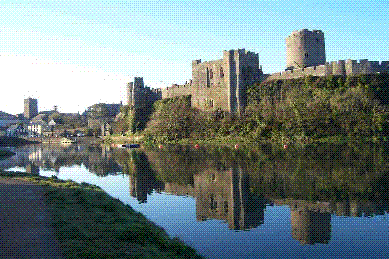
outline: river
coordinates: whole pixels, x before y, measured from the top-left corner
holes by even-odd
[[[263,145],[254,151],[220,148],[195,149],[190,147],[175,147],[147,150],[132,150],[72,144],[68,146],[32,145],[14,149],[16,155],[0,162],[0,170],[21,171],[44,176],[50,176],[98,185],[112,196],[129,205],[166,230],[171,237],[178,237],[207,258],[389,258],[389,226],[388,207],[389,170],[388,147],[384,145],[363,144],[335,145],[321,144],[298,149],[293,147],[283,150],[273,146]]]

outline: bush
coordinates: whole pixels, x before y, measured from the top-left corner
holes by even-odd
[[[248,91],[248,105],[247,109],[250,119],[255,122],[255,131],[257,136],[269,136],[269,130],[273,139],[280,139],[280,131],[284,136],[309,137],[317,138],[338,135],[366,136],[388,134],[388,109],[384,106],[389,98],[389,92],[388,88],[389,80],[388,75],[380,74],[378,75],[365,75],[349,77],[331,76],[319,78],[315,77],[310,77],[288,80],[279,80],[271,82],[265,82],[260,85],[250,87]]]

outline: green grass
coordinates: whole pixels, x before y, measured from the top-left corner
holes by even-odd
[[[248,147],[257,146],[257,145],[262,143],[266,143],[266,141],[264,140],[254,140],[250,138],[248,138],[237,136],[219,136],[221,137],[200,138],[202,139],[188,138],[170,141],[168,142],[162,143],[160,144],[165,144],[170,145],[168,144],[190,145],[194,145],[198,144],[201,146],[227,146],[231,148],[232,148],[237,144],[241,147]],[[159,143],[143,142],[144,146],[158,146]]]
[[[12,177],[36,183],[46,187],[45,197],[51,213],[54,230],[64,256],[68,258],[180,258],[202,258],[194,250],[175,238],[170,239],[164,230],[146,219],[142,214],[137,212],[117,199],[112,198],[99,187],[85,183],[79,184],[69,180],[67,181],[60,180],[55,177],[48,178],[4,171],[0,176],[5,177]]]

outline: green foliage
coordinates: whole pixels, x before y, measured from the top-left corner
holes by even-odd
[[[350,137],[358,137],[385,136],[389,134],[389,111],[387,106],[389,102],[389,75],[384,73],[375,75],[343,76],[334,76],[320,77],[308,76],[296,79],[268,81],[247,87],[247,106],[244,114],[238,116],[221,111],[205,112],[192,108],[190,104],[191,96],[185,96],[160,100],[154,104],[154,112],[145,132],[146,139],[161,142],[175,141],[187,138],[214,138],[230,136],[247,138],[252,140],[269,139],[275,141],[308,142],[313,139],[333,137],[337,135]],[[133,125],[133,131],[138,127]]]
[[[316,77],[308,76],[304,78],[267,82],[248,88],[248,105],[246,112],[256,124],[255,133],[257,137],[270,137],[274,140],[281,141],[285,139],[313,139],[337,135],[352,136],[380,136],[388,134],[388,110],[387,106],[389,98],[389,79],[388,74],[379,74],[375,75],[366,75],[347,77],[340,76]]]
[[[120,110],[120,115],[119,120],[116,121],[113,126],[113,132],[119,134],[125,134],[127,131],[133,134],[140,131],[144,130],[150,117],[154,110],[152,104],[143,104],[142,106],[138,107],[122,106]]]
[[[162,142],[185,138],[189,137],[196,132],[201,132],[201,130],[205,130],[204,125],[205,118],[204,118],[199,110],[195,109],[190,106],[190,97],[183,96],[181,97],[165,99],[158,101],[154,104],[155,110],[147,127],[145,134],[147,138],[152,138],[158,141],[162,141]]]

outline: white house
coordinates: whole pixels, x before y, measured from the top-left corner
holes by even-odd
[[[9,127],[8,127],[6,131],[6,135],[10,137],[19,137],[25,135],[27,135],[27,130],[23,124],[14,124]]]
[[[49,132],[51,127],[47,123],[43,121],[38,121],[40,122],[33,122],[28,125],[28,132],[30,137],[40,137],[44,135],[45,135],[45,133]]]

